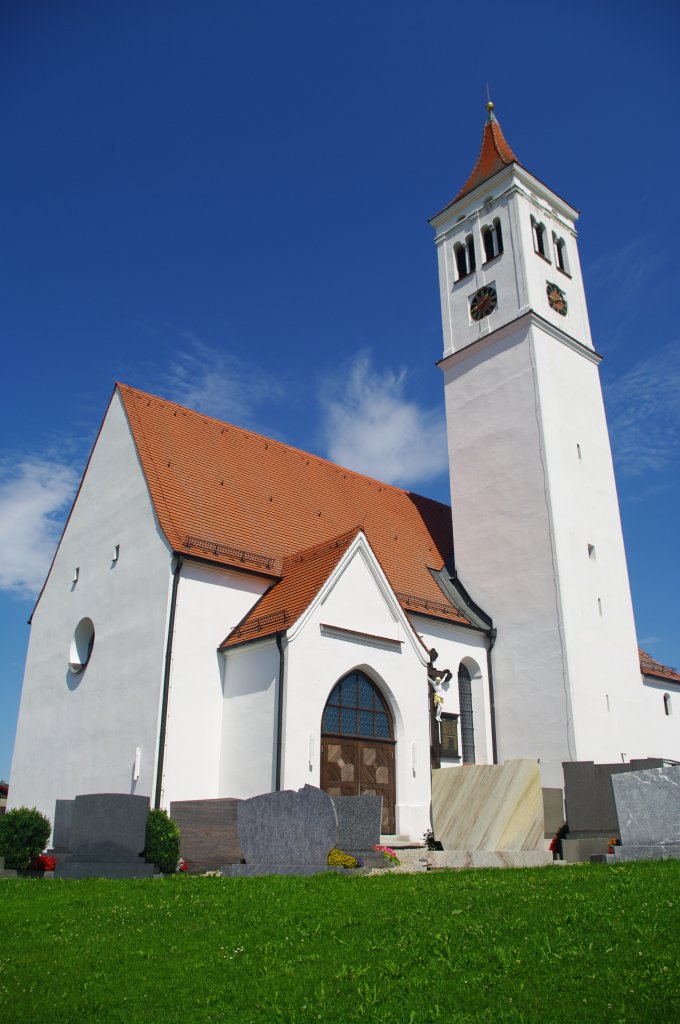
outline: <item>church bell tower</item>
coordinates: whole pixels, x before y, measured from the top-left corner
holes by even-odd
[[[480,155],[469,179],[451,202],[432,219],[438,255],[444,346],[440,367],[444,373],[456,570],[466,589],[491,616],[498,631],[493,660],[498,758],[540,757],[544,785],[562,786],[562,760],[623,761],[648,754],[639,724],[640,676],[635,630],[614,475],[598,370],[601,359],[592,343],[577,244],[576,210],[522,166],[506,141],[489,102]]]

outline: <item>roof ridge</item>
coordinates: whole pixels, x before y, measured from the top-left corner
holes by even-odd
[[[378,486],[379,489],[388,489],[409,496],[414,496],[445,508],[449,506],[425,495],[393,484],[334,462],[332,460],[267,435],[253,429],[247,429],[236,424],[196,410],[170,399],[155,395],[120,381],[115,381],[115,387],[128,393],[168,405],[181,410],[189,415],[210,421],[219,427],[227,427],[241,434],[259,438],[264,442],[274,445],[307,459],[312,459],[338,472],[368,481]]]
[[[334,537],[302,549],[287,556],[282,561],[282,568],[283,576],[296,566],[319,557],[336,549],[347,547],[363,529],[360,524]]]

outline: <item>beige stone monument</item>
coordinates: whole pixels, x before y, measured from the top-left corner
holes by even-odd
[[[538,762],[528,759],[516,759],[497,765],[469,765],[432,770],[432,812],[434,833],[446,851],[545,851],[543,798]]]

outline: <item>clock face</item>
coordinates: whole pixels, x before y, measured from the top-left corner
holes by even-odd
[[[490,286],[484,286],[473,295],[470,301],[470,312],[471,318],[475,321],[479,321],[492,313],[497,308],[497,294],[495,289]]]
[[[568,306],[565,294],[558,286],[553,283],[547,282],[547,286],[546,291],[550,307],[563,316],[567,315]]]

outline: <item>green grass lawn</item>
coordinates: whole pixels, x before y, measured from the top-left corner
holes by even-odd
[[[240,879],[177,877],[154,881],[73,881],[9,880],[0,882],[0,1021],[15,1024],[78,1024],[91,1021],[154,1024],[206,1022],[414,1022],[561,1022],[671,1024],[680,1019],[680,861],[499,871],[485,870],[356,878],[334,875]]]

